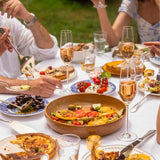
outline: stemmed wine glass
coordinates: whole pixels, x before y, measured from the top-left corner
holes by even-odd
[[[67,83],[67,87],[61,90],[61,93],[64,94],[70,94],[71,92],[70,88],[69,90],[68,79],[69,79],[68,70],[69,65],[71,62],[73,58],[73,44],[72,31],[70,30],[63,30],[61,31],[60,42],[60,52],[61,58],[65,64],[66,66]]]
[[[96,4],[95,3],[94,8],[106,8],[108,6],[105,4],[103,4],[101,0],[99,0],[98,4]]]
[[[136,72],[135,65],[129,61],[131,61],[131,58],[134,53],[134,38],[133,27],[131,26],[124,26],[122,32],[122,43],[121,48],[122,54],[126,61],[122,64],[120,74],[120,75],[119,94],[122,100],[125,102],[126,106],[126,116],[127,120],[126,125],[126,131],[123,133],[119,135],[119,139],[123,141],[131,141],[135,139],[136,139],[136,135],[133,133],[129,133],[128,130],[128,111],[130,102],[132,101],[136,94],[136,80],[135,82]]]
[[[134,98],[136,94],[136,85],[135,74],[136,76],[135,71],[136,73],[135,66],[134,68],[133,66],[131,71],[127,65],[130,65],[127,63],[123,63],[123,66],[121,67],[120,76],[119,93],[120,96],[123,101],[125,102],[126,106],[126,131],[124,133],[120,134],[118,138],[123,141],[130,141],[135,140],[137,136],[136,135],[136,134],[132,133],[131,134],[128,130],[128,115],[129,105],[130,103]],[[132,72],[132,74],[129,73]]]
[[[121,47],[121,51],[124,58],[126,59],[127,63],[129,63],[132,56],[133,56],[134,52],[134,36],[133,27],[131,26],[124,26],[122,32],[122,36],[121,40],[122,42]]]

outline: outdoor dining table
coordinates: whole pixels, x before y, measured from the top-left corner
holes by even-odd
[[[137,137],[141,137],[148,131],[152,129],[156,129],[156,120],[159,104],[160,106],[160,96],[155,96],[149,95],[140,106],[138,110],[134,113],[129,112],[129,130],[137,134]],[[44,113],[42,113],[28,117],[24,117],[8,116],[0,112],[0,117],[3,117],[7,119],[20,121],[23,124],[35,129],[38,132],[44,133],[56,137],[58,137],[60,134],[52,130],[47,124],[46,117],[45,119]],[[156,160],[160,160],[160,145],[156,141],[156,135],[149,138],[145,141],[136,147],[140,149],[151,154]],[[126,125],[123,125],[119,130],[111,134],[102,137],[102,146],[113,145],[127,145],[131,142],[123,142],[117,139],[117,135],[124,131]],[[75,66],[76,73],[76,77],[69,81],[69,87],[76,82],[83,80],[89,79],[89,74],[81,70],[81,63],[70,63]],[[102,67],[105,63],[117,60],[119,60],[119,57],[112,58],[111,52],[108,52],[101,55],[96,55],[96,60],[95,67]],[[0,122],[0,140],[13,135],[18,134],[8,126],[7,123]],[[58,53],[55,58],[41,62],[35,67],[40,68],[47,66],[57,66],[64,65]],[[118,93],[119,85],[119,77],[111,76],[110,81],[116,85],[116,90],[111,96],[121,99]],[[81,142],[79,154],[79,160],[88,152],[86,144],[86,139],[82,139]],[[156,75],[158,72],[158,65],[153,64],[149,61],[145,61],[144,63],[147,69],[154,69]],[[137,90],[136,96],[132,102],[131,101],[130,107],[137,103],[144,95],[143,93]],[[60,89],[57,89],[52,97],[46,99],[50,102],[59,97],[64,96],[59,93]],[[0,94],[0,99],[5,100],[16,95]],[[64,82],[63,85],[66,86],[66,82]]]

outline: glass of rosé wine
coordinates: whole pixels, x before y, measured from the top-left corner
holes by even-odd
[[[61,92],[63,94],[68,95],[66,94],[71,94],[71,90],[70,90],[68,82],[69,78],[68,69],[69,65],[72,61],[73,57],[73,44],[72,31],[70,30],[63,30],[61,31],[60,40],[60,54],[61,58],[64,63],[66,67],[67,84],[67,87],[62,89]]]
[[[134,63],[132,69],[131,69],[126,65],[130,65],[131,64],[124,62],[121,68],[120,75],[119,92],[118,92],[121,98],[124,102],[126,105],[126,125],[125,132],[121,133],[118,137],[120,140],[125,141],[132,141],[136,139],[137,137],[135,133],[133,133],[129,132],[128,117],[129,111],[128,113],[130,103],[134,98],[136,94],[136,78],[135,80],[136,75],[136,71],[134,65]],[[131,73],[132,71],[132,75]]]

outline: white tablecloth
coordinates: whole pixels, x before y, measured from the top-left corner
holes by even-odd
[[[156,96],[148,96],[145,100],[140,107],[137,112],[133,113],[129,113],[129,130],[135,132],[139,138],[140,137],[143,136],[148,130],[152,129],[156,129],[156,119],[158,108],[160,104],[160,97]],[[55,132],[51,129],[48,126],[45,117],[43,113],[29,117],[13,117],[7,116],[1,113],[0,116],[13,120],[17,120],[28,126],[33,128],[40,132],[51,135],[55,137],[59,137],[59,134]],[[153,136],[143,143],[139,144],[137,148],[141,149],[151,154],[155,157],[156,160],[160,160],[160,146],[156,141],[156,136]],[[126,145],[130,143],[128,142],[123,142],[118,140],[117,137],[118,134],[124,131],[125,127],[125,124],[123,127],[116,132],[112,134],[102,137],[102,144],[105,145]],[[69,81],[69,85],[71,85],[76,82],[80,80],[84,80],[89,79],[88,75],[89,74],[84,71],[81,70],[81,65],[79,64],[73,64],[76,69],[77,75],[75,79]],[[0,140],[4,139],[5,138],[16,134],[16,132],[11,129],[7,124],[7,123],[0,122]],[[117,58],[113,58],[111,57],[111,53],[108,52],[103,55],[99,56],[96,57],[96,67],[102,66],[104,64],[111,61],[116,60],[117,60]],[[43,66],[48,66],[50,65],[55,66],[60,65],[64,65],[62,61],[60,59],[58,55],[57,54],[57,58],[45,61],[42,62],[37,65],[37,68],[41,68]],[[86,140],[82,138],[80,147],[79,160],[83,157],[83,155],[88,151],[86,147]],[[119,83],[119,78],[112,77],[108,80],[110,81],[116,85],[116,92],[113,93],[112,96],[120,98],[117,92]],[[153,69],[155,70],[155,74],[157,74],[158,70],[158,66],[151,63],[152,62],[146,61],[145,64],[146,68]],[[138,90],[135,99],[132,101],[131,106],[133,106],[139,99],[143,97],[143,93],[139,92]],[[59,93],[59,90],[56,90],[54,95],[46,100],[51,101],[61,96]],[[14,95],[7,95],[1,94],[0,99],[4,99],[4,100],[13,96]],[[63,83],[65,88],[66,83]]]

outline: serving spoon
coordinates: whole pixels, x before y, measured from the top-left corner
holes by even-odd
[[[20,69],[23,74],[24,69],[25,71],[27,67],[27,71],[29,71],[32,77],[34,77],[32,71],[32,67],[37,73],[37,69],[35,67],[35,60],[33,56],[22,56],[15,46],[14,45],[8,36],[7,37],[8,43],[10,43],[10,44],[18,55],[20,59]],[[0,33],[2,34],[6,33],[5,32],[4,28],[0,28]]]
[[[26,104],[25,102],[22,106],[19,106],[13,103],[3,100],[0,99],[0,101],[8,104],[20,109],[22,111],[28,110],[32,104],[33,100],[34,99],[31,99],[27,101],[26,100]]]

